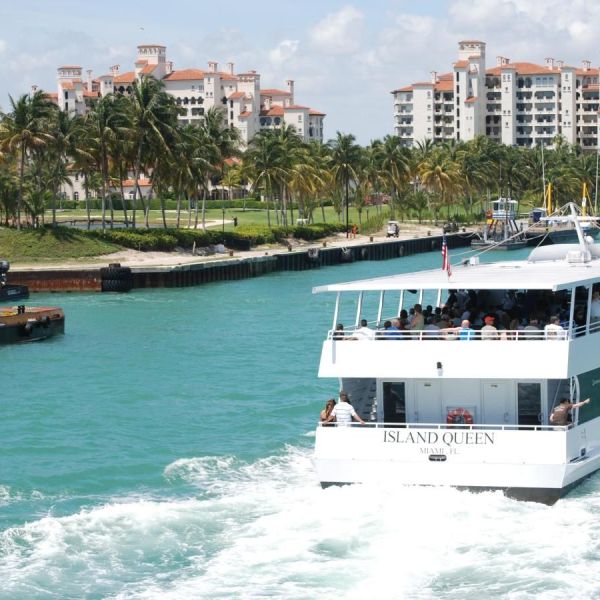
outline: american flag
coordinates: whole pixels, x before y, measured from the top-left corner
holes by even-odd
[[[451,268],[448,251],[446,236],[443,234],[442,247],[441,251],[442,253],[442,269],[447,271],[448,277],[452,275]]]

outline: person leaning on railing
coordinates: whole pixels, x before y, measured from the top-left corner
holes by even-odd
[[[577,403],[571,403],[568,398],[561,398],[559,405],[554,408],[549,418],[550,423],[554,425],[565,426],[570,424],[572,420],[571,417],[571,411],[591,402],[591,397]]]
[[[346,392],[342,390],[339,395],[340,401],[332,410],[325,423],[333,422],[335,418],[338,425],[347,426],[351,424],[353,419],[354,419],[364,425],[365,423],[363,419],[358,415],[350,403]]]

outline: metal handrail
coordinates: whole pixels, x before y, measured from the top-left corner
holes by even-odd
[[[435,340],[454,341],[458,340],[463,341],[515,341],[519,340],[554,341],[563,341],[572,340],[590,334],[600,332],[600,321],[596,321],[589,324],[589,330],[587,325],[578,326],[571,329],[564,327],[562,331],[553,332],[541,330],[497,330],[497,333],[478,330],[470,330],[462,338],[460,328],[454,328],[435,330],[397,330],[371,329],[370,333],[357,331],[359,328],[351,327],[344,330],[328,330],[327,340],[342,341],[390,341],[409,340],[428,341]]]
[[[511,431],[554,431],[556,430],[563,431],[573,427],[573,424],[563,425],[525,425],[503,424],[462,424],[440,423],[406,423],[366,422],[363,424],[358,422],[346,423],[327,423],[319,422],[319,426],[329,427],[334,426],[344,427],[375,428],[428,429],[435,429],[439,430],[446,429],[474,430]]]

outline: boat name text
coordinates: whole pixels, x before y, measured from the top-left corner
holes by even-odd
[[[430,445],[443,444],[449,447],[459,445],[487,445],[495,443],[493,433],[470,431],[448,431],[441,433],[435,431],[421,432],[417,432],[397,430],[385,430],[383,439],[384,443],[423,444]]]

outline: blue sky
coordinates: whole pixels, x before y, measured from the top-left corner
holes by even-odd
[[[337,130],[355,135],[361,144],[393,132],[391,90],[429,77],[429,71],[448,72],[457,56],[457,43],[462,39],[479,39],[487,42],[487,64],[494,67],[497,56],[542,63],[547,55],[577,66],[586,58],[596,67],[600,63],[599,46],[595,34],[600,28],[600,3],[589,0],[545,0],[440,0],[415,2],[402,0],[338,1],[284,0],[268,3],[229,0],[225,2],[183,0],[134,2],[109,0],[98,2],[75,0],[31,0],[20,2],[0,1],[0,109],[9,109],[8,94],[15,96],[28,92],[32,83],[55,92],[57,66],[76,63],[98,75],[106,73],[110,65],[118,63],[123,71],[133,69],[137,43],[160,43],[167,46],[168,59],[175,62],[174,68],[206,68],[208,60],[216,60],[222,69],[231,60],[239,71],[254,69],[261,73],[262,87],[285,87],[285,79],[296,80],[296,102],[327,112],[325,138],[334,137]]]

